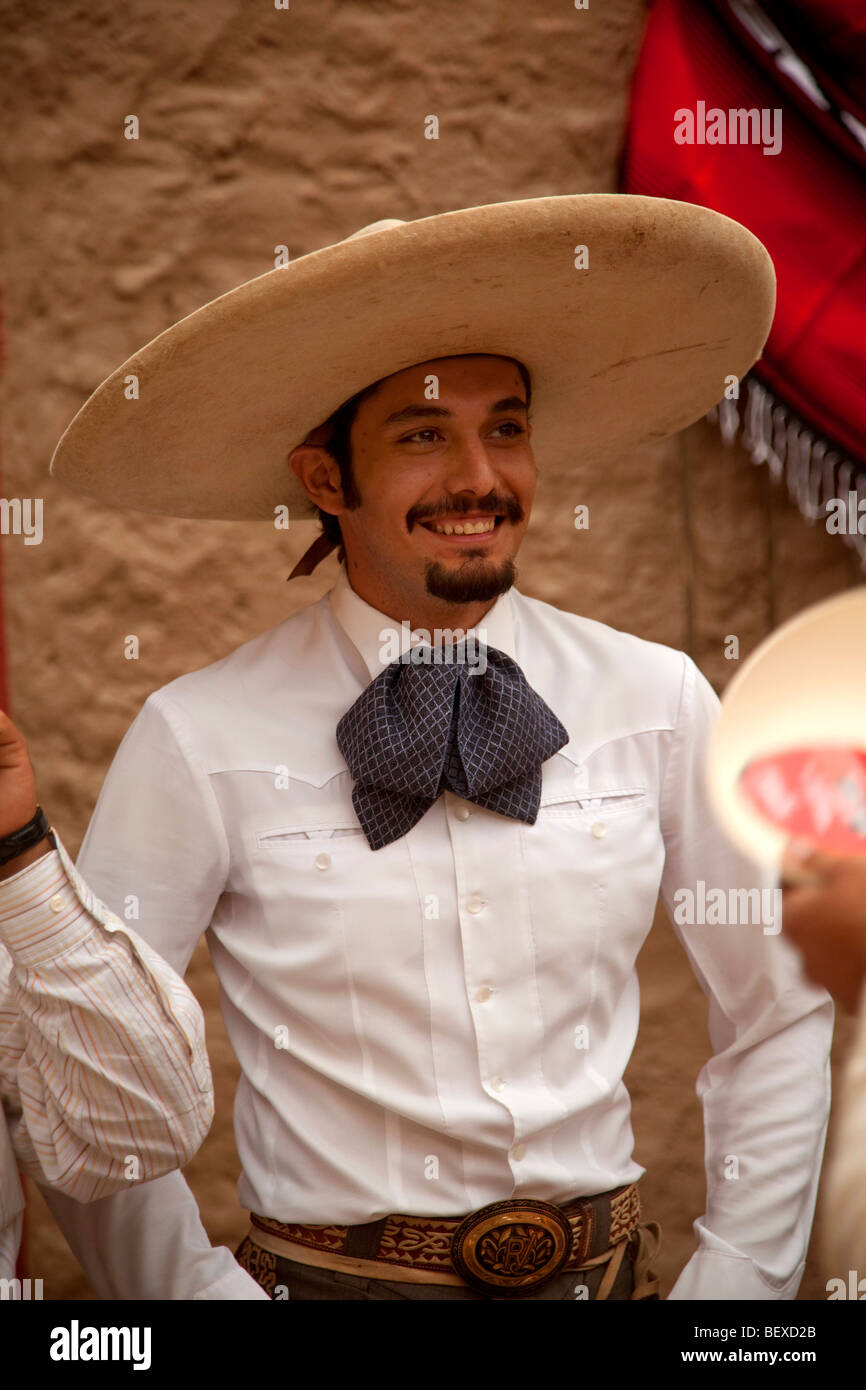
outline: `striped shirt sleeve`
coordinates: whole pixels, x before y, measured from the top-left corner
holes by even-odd
[[[132,929],[96,898],[76,869],[55,832],[57,848],[0,883],[0,1091],[18,1163],[25,1173],[85,1203],[181,1167],[196,1153],[213,1119],[213,1089],[201,1008],[178,974]]]

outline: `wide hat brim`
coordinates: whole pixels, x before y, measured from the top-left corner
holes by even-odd
[[[741,378],[757,359],[770,330],[775,300],[773,263],[761,243],[738,222],[697,205],[642,196],[587,194],[543,197],[463,209],[375,230],[323,248],[238,286],[171,326],[111,373],[79,410],[56,446],[50,472],[65,484],[105,503],[156,514],[232,520],[274,519],[276,507],[288,505],[291,520],[313,518],[316,513],[286,457],[345,400],[376,380],[429,359],[471,353],[500,354],[520,359],[532,374],[533,447],[540,477],[566,478],[577,465],[610,462],[641,440],[662,438],[693,422],[721,399],[731,375]],[[587,247],[588,268],[577,267],[579,247]],[[137,398],[127,389],[130,377],[137,378]]]
[[[733,844],[754,861],[778,868],[790,834],[761,815],[749,801],[740,782],[741,774],[751,761],[791,750],[847,747],[866,751],[866,715],[862,694],[866,680],[866,649],[858,637],[866,625],[866,590],[859,586],[808,607],[774,631],[752,653],[726,687],[708,745],[705,770],[706,784],[713,811]]]

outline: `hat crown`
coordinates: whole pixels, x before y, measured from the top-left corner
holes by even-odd
[[[405,225],[404,219],[384,218],[363,227],[343,239],[346,241],[370,234],[380,230],[386,230],[395,227]]]

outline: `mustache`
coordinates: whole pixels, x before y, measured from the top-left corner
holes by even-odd
[[[436,506],[421,508],[413,508],[406,517],[410,531],[415,523],[436,520],[445,515],[464,515],[470,513],[486,515],[502,515],[510,522],[517,523],[523,520],[524,510],[515,497],[501,497],[492,492],[483,498],[477,499],[463,497],[445,498]]]

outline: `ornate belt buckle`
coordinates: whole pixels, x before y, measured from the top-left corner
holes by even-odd
[[[532,1199],[509,1199],[486,1205],[464,1218],[452,1236],[451,1257],[455,1268],[464,1280],[479,1291],[501,1297],[518,1296],[542,1287],[555,1277],[571,1255],[574,1235],[570,1222],[558,1207],[548,1202]],[[584,1248],[589,1246],[589,1216],[587,1212],[584,1223]]]

